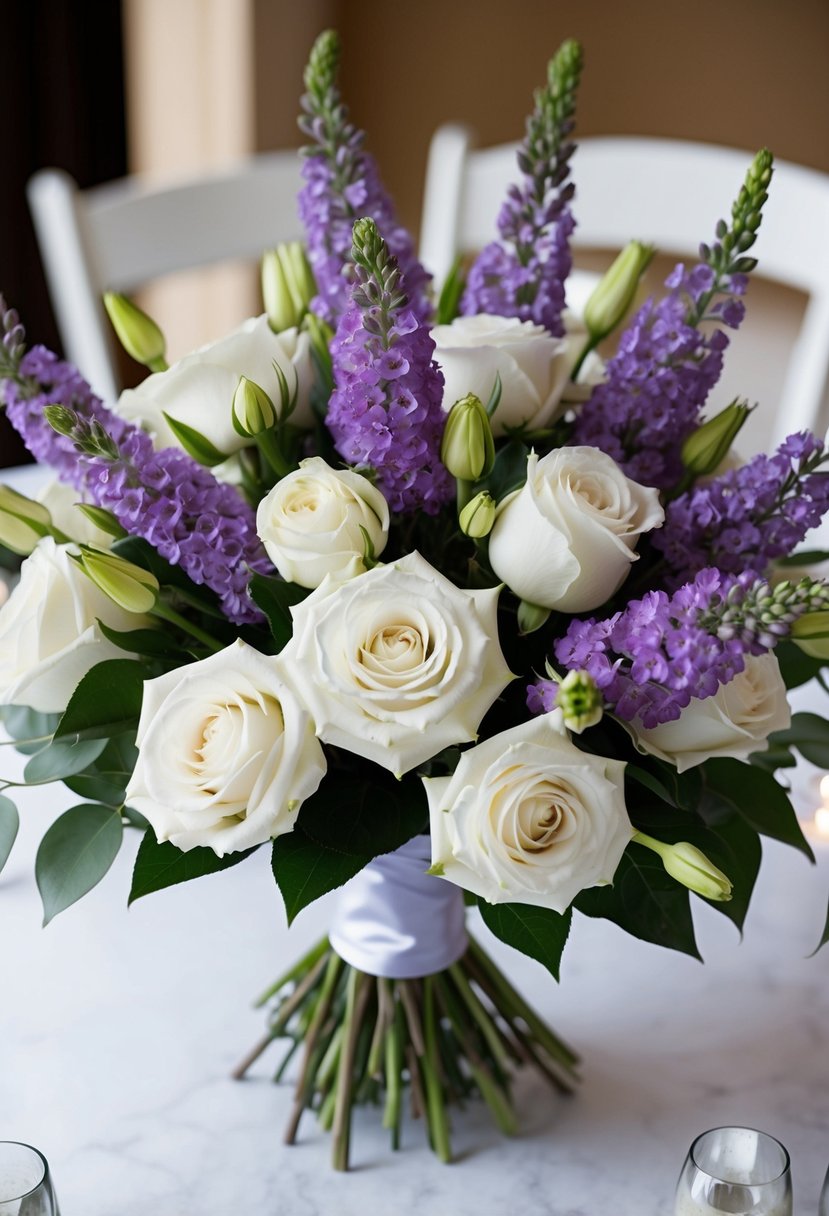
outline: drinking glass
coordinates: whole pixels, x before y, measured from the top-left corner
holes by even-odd
[[[35,1148],[18,1142],[0,1141],[0,1216],[60,1216],[57,1202],[52,1185],[48,1164],[44,1156]]]
[[[731,1216],[792,1216],[792,1191],[789,1156],[784,1146],[771,1136],[753,1129],[736,1127],[721,1127],[703,1133],[692,1144],[680,1175],[676,1193],[675,1216],[717,1216],[722,1213]]]

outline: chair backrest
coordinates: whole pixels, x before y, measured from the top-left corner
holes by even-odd
[[[114,400],[121,388],[109,325],[100,299],[106,290],[129,292],[163,275],[236,258],[254,258],[279,241],[300,239],[303,235],[296,208],[296,196],[301,184],[299,155],[293,150],[258,155],[222,172],[195,179],[163,183],[134,176],[82,191],[63,170],[45,169],[35,174],[28,184],[27,192],[51,298],[66,353],[105,400]]]
[[[746,151],[690,142],[634,137],[587,137],[579,142],[573,161],[576,228],[572,243],[577,248],[620,248],[634,237],[652,242],[661,250],[683,256],[696,256],[699,243],[737,193],[753,154]],[[805,292],[809,300],[788,367],[772,439],[775,443],[796,429],[825,427],[825,411],[829,406],[829,175],[778,160],[758,240],[761,275]],[[473,150],[470,130],[451,123],[438,129],[433,137],[428,160],[421,234],[421,257],[440,284],[458,254],[478,250],[496,236],[496,218],[508,185],[517,180],[516,144]]]

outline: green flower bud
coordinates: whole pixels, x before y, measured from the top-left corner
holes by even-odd
[[[666,872],[684,886],[707,899],[719,902],[728,902],[732,897],[732,884],[728,877],[713,864],[702,851],[689,842],[683,841],[673,845],[666,844],[637,831],[633,835],[633,840],[652,850],[661,858]]]
[[[113,554],[82,547],[79,560],[85,573],[111,600],[127,611],[139,614],[149,613],[156,604],[160,589],[158,581],[149,571]]]
[[[654,247],[632,240],[618,255],[590,296],[584,310],[584,321],[593,346],[611,333],[623,319],[633,301],[639,281],[654,254]]]
[[[117,293],[108,292],[104,294],[103,301],[110,320],[118,338],[126,352],[133,358],[153,371],[163,371],[168,368],[165,357],[166,341],[160,328],[148,315],[125,296]]]
[[[470,394],[453,404],[446,421],[441,446],[441,460],[450,473],[460,481],[475,481],[489,472],[494,462],[495,452],[491,426],[486,410],[478,397]]]
[[[234,395],[232,407],[232,420],[235,431],[245,437],[255,437],[272,429],[278,419],[276,408],[266,391],[253,381],[242,375]]]
[[[284,244],[266,252],[262,260],[261,273],[262,293],[270,327],[276,333],[299,325],[307,311],[311,300],[316,293],[316,283],[302,245],[298,241]]]
[[[299,242],[289,242],[280,246],[279,250],[288,284],[296,303],[303,314],[308,310],[311,300],[317,293],[317,284],[303,244]]]
[[[34,549],[40,540],[51,532],[52,524],[51,515],[46,507],[20,494],[7,485],[0,484],[0,544],[21,556],[28,556]]]
[[[459,523],[462,533],[474,539],[480,539],[489,534],[494,523],[496,511],[496,503],[492,496],[486,491],[482,491],[473,497],[460,512]]]
[[[517,614],[519,632],[524,635],[534,632],[545,624],[551,614],[551,609],[522,600],[519,604]]]
[[[601,720],[603,713],[603,698],[593,679],[585,670],[570,670],[561,682],[558,689],[556,704],[563,712],[565,726],[574,733],[580,734],[584,730],[595,725]]]
[[[745,401],[735,400],[719,413],[704,423],[688,436],[682,446],[681,457],[685,468],[695,476],[705,476],[715,471],[726,457],[734,440],[751,412],[751,408]]]
[[[829,659],[829,611],[824,610],[803,613],[793,623],[791,629],[791,638],[803,652],[811,657],[821,659]]]

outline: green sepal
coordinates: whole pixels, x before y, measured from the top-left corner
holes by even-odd
[[[223,463],[229,459],[229,454],[222,452],[210,441],[196,429],[171,417],[168,413],[162,411],[165,420],[184,451],[200,464],[206,467],[211,468]]]
[[[227,869],[239,863],[256,851],[255,848],[218,857],[211,848],[197,847],[184,852],[169,842],[158,843],[153,830],[149,829],[144,835],[136,858],[128,904],[153,892],[190,880]]]
[[[491,904],[479,898],[478,905],[483,921],[496,937],[517,950],[541,963],[550,973],[557,982],[560,977],[560,962],[570,929],[572,913],[569,908],[563,915],[550,909],[517,903]]]
[[[36,855],[35,872],[44,912],[44,925],[92,889],[107,873],[119,850],[123,835],[120,814],[112,808],[93,804],[82,804],[67,811],[54,822],[44,835]]]
[[[79,502],[74,505],[80,510],[89,521],[100,530],[117,539],[121,539],[129,535],[127,531],[120,525],[115,517],[110,511],[93,505]]]

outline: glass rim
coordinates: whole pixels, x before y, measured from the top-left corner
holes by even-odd
[[[737,1125],[724,1125],[711,1128],[696,1136],[689,1151],[689,1157],[694,1166],[700,1173],[713,1180],[728,1185],[765,1186],[773,1184],[785,1176],[790,1171],[790,1156],[788,1150],[775,1136],[756,1128]],[[697,1160],[696,1151],[701,1141],[717,1132],[732,1132],[750,1132],[760,1137],[775,1144],[781,1152],[783,1160],[782,1168],[774,1176],[749,1183],[737,1183],[732,1179],[723,1178],[717,1174],[712,1173]]]
[[[46,1180],[48,1176],[48,1163],[43,1153],[37,1148],[25,1142],[10,1140],[0,1140],[0,1150],[5,1145],[12,1145],[26,1149],[38,1158],[42,1166],[42,1174],[35,1184],[26,1191],[16,1195],[10,1195],[6,1197],[0,1196],[0,1205],[25,1199],[33,1194]]]

